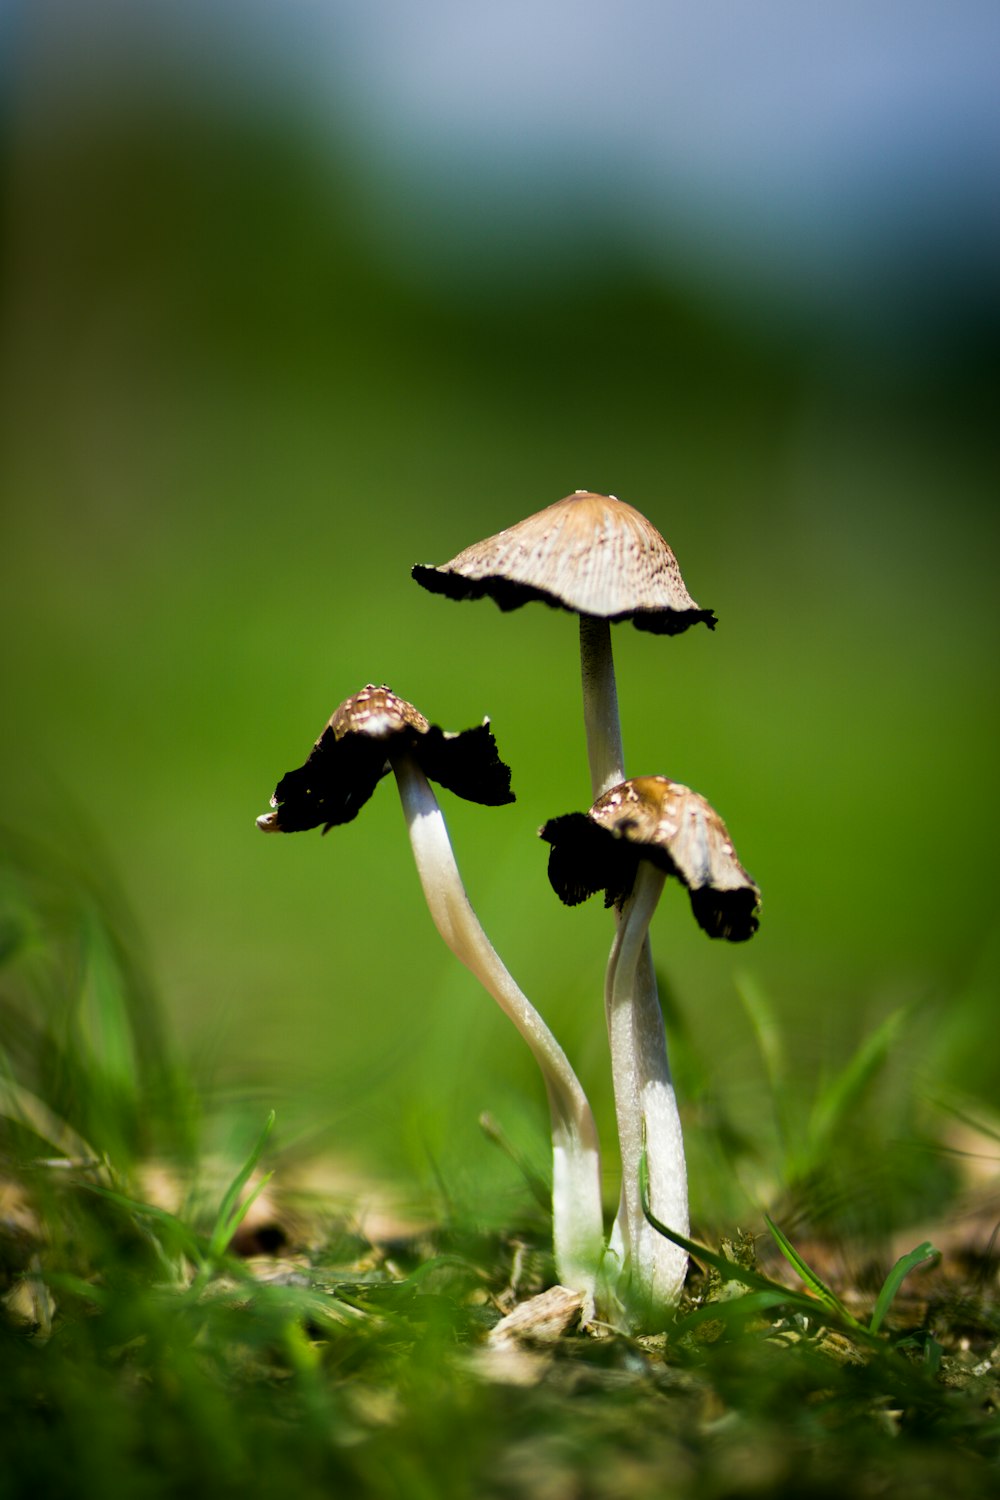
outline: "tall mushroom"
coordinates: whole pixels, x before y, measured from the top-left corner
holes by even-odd
[[[685,1253],[651,1229],[643,1213],[639,1189],[639,1162],[645,1143],[652,1210],[661,1221],[687,1234],[686,1169],[674,1096],[658,1070],[657,1037],[644,1032],[645,1010],[635,1004],[637,992],[647,983],[643,954],[648,950],[648,927],[668,874],[687,886],[695,918],[708,935],[743,942],[757,930],[760,892],[738,860],[725,825],[708,802],[687,787],[661,776],[631,779],[600,796],[587,814],[574,813],[548,821],[540,834],[550,845],[549,878],[555,892],[566,905],[575,905],[601,890],[621,914],[607,969],[605,992],[614,1072],[616,1110],[623,1169],[623,1198],[619,1226],[625,1283],[622,1292],[627,1320],[645,1327],[678,1299],[686,1268]]]
[[[578,614],[584,715],[593,798],[597,798],[626,779],[609,624],[629,620],[640,630],[673,636],[700,622],[715,627],[715,613],[701,608],[689,595],[673,552],[662,536],[640,512],[615,497],[579,490],[538,513],[470,547],[440,566],[416,565],[411,574],[426,589],[458,599],[490,597],[505,611],[535,600]],[[643,1038],[641,1055],[629,1060],[612,1057],[616,1091],[640,1075],[655,1079],[664,1096],[664,1115],[672,1109],[676,1136],[680,1129],[649,942],[641,946],[632,1003],[638,1012],[633,1035]],[[626,1214],[626,1185],[623,1179],[621,1203],[612,1238],[612,1249],[621,1252]],[[677,1194],[677,1215],[671,1227],[687,1228],[686,1175]],[[637,1096],[616,1104],[616,1111],[634,1118],[638,1109]],[[624,1044],[608,1016],[612,1053]],[[658,1252],[673,1259],[664,1242]]]
[[[467,897],[455,860],[445,821],[428,777],[470,801],[494,806],[513,801],[509,768],[500,760],[488,722],[460,734],[445,733],[387,688],[370,684],[338,706],[303,766],[284,775],[271,799],[273,810],[257,819],[258,827],[267,832],[293,832],[323,825],[324,831],[353,819],[390,769],[395,775],[421,884],[432,918],[446,944],[494,998],[528,1044],[542,1071],[550,1107],[553,1149],[553,1236],[557,1273],[564,1284],[583,1293],[592,1308],[597,1270],[604,1249],[598,1135],[590,1106],[569,1061],[541,1016],[516,984],[486,936]]]

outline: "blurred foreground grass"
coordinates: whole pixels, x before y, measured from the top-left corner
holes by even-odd
[[[1000,1449],[1000,1330],[995,1229],[1000,1207],[1000,1134],[952,1109],[929,1123],[893,1085],[893,1057],[910,1022],[900,1015],[871,1037],[813,1099],[783,1085],[781,1045],[761,994],[745,997],[770,1068],[780,1141],[741,1134],[719,1101],[712,1117],[704,1094],[707,1060],[684,1054],[682,1080],[699,1112],[691,1166],[717,1219],[702,1217],[695,1234],[723,1250],[700,1255],[676,1320],[654,1340],[576,1333],[499,1338],[499,1317],[552,1282],[548,1224],[524,1182],[513,1192],[498,1151],[477,1193],[443,1177],[421,1199],[352,1175],[329,1148],[309,1163],[303,1147],[221,1098],[199,1099],[171,1058],[172,1044],[129,944],[127,913],[94,868],[58,873],[24,846],[3,867],[0,1114],[0,1401],[5,1443],[0,1494],[236,1495],[247,1489],[384,1496],[740,1496],[853,1493],[860,1496],[981,1495],[995,1485]],[[768,1204],[806,1260],[785,1262],[763,1232],[762,1205]],[[754,1207],[729,1218],[734,1183],[752,1170]],[[938,1249],[925,1245],[886,1283],[891,1264],[928,1232]]]

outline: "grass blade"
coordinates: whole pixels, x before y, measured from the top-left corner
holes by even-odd
[[[209,1253],[211,1257],[218,1257],[224,1254],[237,1230],[251,1207],[273,1176],[273,1171],[263,1176],[246,1198],[237,1204],[225,1221],[218,1220],[210,1240]]]
[[[899,1259],[891,1269],[879,1293],[869,1326],[869,1331],[874,1334],[878,1332],[884,1318],[896,1295],[903,1280],[913,1269],[931,1259],[939,1253],[929,1241],[922,1244]]]
[[[209,1241],[209,1257],[222,1256],[250,1206],[266,1183],[260,1183],[244,1204],[237,1209],[239,1197],[257,1165],[275,1123],[276,1115],[272,1108],[260,1136],[224,1195]]]
[[[795,1249],[787,1238],[766,1212],[764,1216],[766,1225],[784,1257],[819,1301],[836,1313],[838,1317],[853,1328],[863,1327],[849,1312],[837,1296],[808,1265]]]
[[[817,1300],[835,1315],[833,1321],[854,1335],[867,1336],[867,1329],[851,1316],[835,1296],[805,1264],[765,1214],[768,1226],[782,1249],[786,1246],[791,1253],[791,1263],[816,1294],[814,1298],[776,1282],[756,1271],[742,1266],[665,1226],[650,1210],[648,1188],[648,1173],[644,1152],[640,1160],[640,1192],[644,1215],[655,1230],[686,1251],[695,1261],[716,1271],[722,1280],[739,1283],[757,1293],[767,1295],[769,1305],[793,1306],[815,1318],[817,1311]]]

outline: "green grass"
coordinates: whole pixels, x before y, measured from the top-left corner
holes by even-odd
[[[687,1294],[666,1334],[648,1339],[566,1333],[556,1344],[487,1356],[489,1331],[508,1307],[551,1284],[547,1218],[529,1188],[502,1227],[483,1222],[450,1183],[416,1226],[379,1241],[320,1196],[295,1202],[293,1161],[272,1114],[196,1100],[167,1055],[150,989],[119,934],[122,918],[90,880],[46,900],[25,850],[5,868],[8,916],[3,971],[3,1043],[0,1384],[5,1449],[0,1494],[234,1495],[242,1492],[434,1497],[834,1495],[980,1495],[996,1484],[1000,1442],[1000,1302],[991,1252],[918,1243],[875,1276],[814,1268],[814,1257],[881,1261],[887,1240],[820,1212],[808,1249],[762,1210],[727,1227],[718,1249],[694,1240]],[[864,1136],[871,1153],[885,1124],[886,1039],[908,1023],[898,1018],[868,1039],[806,1109],[785,1108],[785,1155],[764,1137],[739,1149],[769,1152],[773,1212],[807,1222],[808,1184],[838,1165],[838,1142],[853,1119],[848,1158]],[[245,1254],[268,1240],[237,1233],[266,1186],[273,1255]],[[778,1085],[778,1036],[758,995],[755,1009]],[[175,1201],[148,1201],[154,1163]],[[731,1157],[733,1133],[718,1129],[718,1158]],[[518,1155],[492,1120],[489,1136]],[[228,1141],[221,1167],[209,1143]]]

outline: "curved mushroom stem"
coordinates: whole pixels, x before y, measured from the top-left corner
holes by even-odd
[[[620,1142],[623,1175],[619,1210],[611,1233],[610,1249],[625,1262],[636,1241],[644,1248],[655,1233],[642,1216],[638,1180],[643,1118],[648,1102],[654,1107],[646,1123],[646,1147],[651,1199],[662,1221],[687,1233],[688,1213],[686,1164],[647,929],[655,901],[642,931],[626,1002],[623,971],[618,990],[630,1016],[612,1028],[611,990],[619,963],[625,923],[635,907],[630,903],[621,914],[609,962],[606,990],[609,1031],[618,1129],[626,1131]],[[625,780],[624,758],[609,621],[581,614],[580,619],[581,672],[587,744],[594,800]],[[671,1301],[678,1301],[687,1259],[676,1249],[657,1235],[656,1258],[676,1260],[674,1271],[656,1272],[657,1294],[673,1280],[677,1282]],[[644,1102],[639,1080],[643,1078],[648,1099]],[[648,865],[640,861],[640,879]]]
[[[518,987],[483,931],[464,890],[441,809],[426,778],[411,756],[403,755],[392,759],[417,868],[430,913],[444,942],[490,993],[527,1042],[543,1074],[550,1106],[553,1148],[553,1230],[556,1270],[562,1284],[585,1293],[584,1321],[592,1317],[595,1288],[603,1250],[603,1223],[598,1135],[590,1105],[566,1055],[534,1006]]]
[[[664,1310],[678,1302],[686,1271],[687,1255],[652,1228],[643,1214],[639,1180],[641,1153],[646,1149],[650,1204],[660,1221],[686,1235],[689,1227],[686,1170],[680,1121],[667,1055],[647,932],[664,884],[665,875],[647,860],[641,860],[632,893],[621,914],[608,965],[605,995],[611,1051],[617,1123],[622,1163],[622,1198],[616,1227],[625,1276],[625,1304],[637,1327],[649,1329]]]
[[[580,616],[580,640],[584,717],[594,800],[625,779],[623,750],[609,621],[584,614]]]

